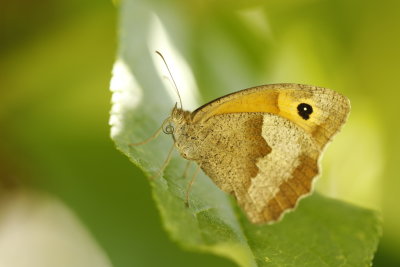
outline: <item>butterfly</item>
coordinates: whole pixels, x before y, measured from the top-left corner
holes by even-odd
[[[312,191],[313,182],[320,172],[319,160],[326,146],[340,130],[346,121],[350,111],[350,102],[348,98],[330,89],[309,85],[288,83],[257,86],[223,96],[208,103],[191,112],[182,109],[182,104],[173,108],[170,116],[165,120],[161,129],[166,133],[173,136],[174,146],[185,159],[196,162],[206,175],[210,177],[221,190],[234,196],[238,203],[252,223],[268,223],[278,221],[285,212],[295,208],[300,199]],[[157,52],[162,58],[169,69],[161,53]]]
[[[204,105],[192,112],[186,111],[175,106],[168,120],[173,126],[171,133],[175,142],[175,147],[185,159],[195,161],[220,189],[234,196],[252,223],[265,223],[279,220],[284,212],[294,208],[301,197],[305,196],[311,192],[313,182],[319,173],[319,160],[324,149],[345,122],[350,110],[350,102],[346,97],[330,89],[308,85],[287,83],[266,85],[250,88],[221,97]]]

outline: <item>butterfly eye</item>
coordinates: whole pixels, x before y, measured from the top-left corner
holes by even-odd
[[[174,128],[171,124],[166,125],[164,127],[164,124],[162,129],[165,134],[173,134],[175,129]]]
[[[313,112],[313,110],[312,106],[306,103],[302,103],[297,106],[298,113],[304,120],[308,120]]]

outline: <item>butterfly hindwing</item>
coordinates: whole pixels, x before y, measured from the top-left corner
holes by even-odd
[[[312,182],[319,172],[318,167],[318,159],[320,155],[320,150],[317,143],[298,126],[292,122],[279,116],[272,114],[264,114],[264,120],[262,134],[263,137],[271,148],[271,153],[257,160],[257,164],[259,171],[257,176],[253,177],[248,193],[252,202],[251,209],[245,210],[252,222],[276,221],[280,218],[283,212],[292,208],[297,204],[299,198],[309,193],[312,187]]]
[[[204,122],[188,125],[183,129],[177,129],[176,136],[176,144],[179,150],[184,152],[186,158],[191,159],[197,162],[207,175],[211,177],[218,186],[223,190],[230,193],[247,190],[253,177],[258,173],[258,168],[256,164],[257,159],[263,157],[272,151],[262,136],[263,113],[236,113],[234,114],[226,114],[215,116]]]

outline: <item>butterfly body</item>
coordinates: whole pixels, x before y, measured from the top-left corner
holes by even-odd
[[[173,109],[170,120],[174,126],[173,136],[176,148],[184,158],[195,161],[220,189],[235,196],[239,204],[253,223],[273,222],[279,219],[284,212],[296,206],[298,199],[311,191],[313,179],[319,174],[318,160],[325,146],[338,131],[347,118],[350,108],[348,99],[330,89],[296,84],[275,84],[246,89],[217,99],[192,112],[184,111],[176,107]]]

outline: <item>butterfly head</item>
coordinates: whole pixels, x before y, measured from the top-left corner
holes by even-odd
[[[181,124],[185,124],[190,122],[191,120],[191,112],[183,110],[183,109],[177,106],[177,102],[172,110],[170,117],[169,117],[171,121],[172,122],[177,125]]]
[[[177,107],[177,102],[171,112],[171,115],[166,119],[165,120],[162,125],[162,131],[166,134],[170,135],[173,137],[174,141],[176,140],[175,136],[176,130],[176,128],[180,129],[183,125],[187,124],[187,123],[190,118],[190,112],[189,112]]]

